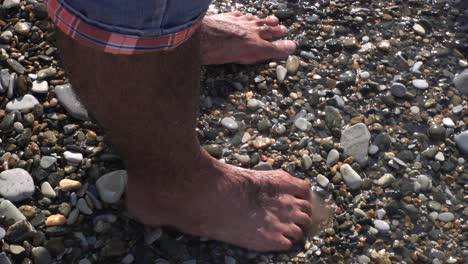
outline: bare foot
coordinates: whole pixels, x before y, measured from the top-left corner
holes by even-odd
[[[282,59],[293,53],[296,49],[296,45],[293,41],[287,40],[282,40],[272,41],[273,39],[283,37],[287,34],[288,30],[285,26],[279,25],[279,20],[275,16],[271,16],[261,19],[255,16],[249,15],[243,15],[241,12],[236,11],[228,13],[208,16],[204,18],[201,29],[202,35],[202,63],[206,65],[231,63],[248,64],[273,59]]]
[[[169,169],[155,168],[147,168],[143,171],[134,171],[133,173],[149,173],[157,175],[157,173],[172,173],[171,182],[130,182],[128,191],[127,204],[131,213],[135,215],[139,220],[148,225],[161,225],[172,226],[186,233],[226,242],[242,247],[259,251],[276,251],[289,249],[293,243],[301,239],[312,224],[316,224],[311,216],[315,209],[311,199],[310,187],[303,181],[293,177],[283,171],[271,171],[265,172],[248,170],[224,164],[210,157],[203,149],[200,155],[190,166],[175,166]],[[159,179],[164,177],[154,177],[155,181]]]

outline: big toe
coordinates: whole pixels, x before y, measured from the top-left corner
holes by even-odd
[[[271,58],[278,59],[282,59],[287,57],[293,53],[296,49],[296,45],[294,41],[288,40],[279,40],[277,41],[271,42],[268,49],[265,49],[265,52],[270,54]]]

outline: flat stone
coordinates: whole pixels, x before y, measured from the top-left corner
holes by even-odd
[[[33,81],[31,90],[35,93],[44,94],[48,93],[49,87],[48,82],[44,80],[42,81],[37,80]]]
[[[48,78],[53,77],[56,75],[57,71],[55,68],[51,67],[43,69],[37,72],[37,78],[41,80],[44,79]]]
[[[430,191],[432,188],[432,181],[428,176],[424,175],[418,175],[417,178],[416,182],[419,183],[421,192],[422,191]]]
[[[454,220],[455,218],[454,214],[450,212],[443,212],[445,213],[440,213],[438,216],[438,220],[445,222],[450,222]]]
[[[375,228],[376,228],[380,231],[382,232],[386,232],[390,230],[390,225],[386,222],[382,220],[374,220],[374,224]]]
[[[412,85],[416,88],[419,89],[424,90],[429,88],[429,84],[426,80],[422,79],[416,79],[412,81]]]
[[[468,155],[468,130],[466,130],[459,134],[454,137],[456,144],[460,151],[466,155]]]
[[[33,178],[31,176],[26,170],[19,168],[7,170],[0,173],[0,195],[5,198],[9,200],[14,202],[23,200],[27,198],[31,197],[35,190]]]
[[[255,99],[249,99],[247,103],[247,108],[252,111],[254,111],[256,110],[264,107],[264,103],[262,101]]]
[[[87,201],[82,198],[80,198],[77,203],[77,205],[76,207],[78,208],[80,212],[86,215],[91,215],[93,213],[92,209],[88,206]]]
[[[366,125],[362,123],[359,123],[346,129],[342,132],[340,141],[343,146],[344,150],[344,154],[347,156],[351,156],[358,162],[363,166],[367,164],[368,156],[369,141],[371,137]]]
[[[388,187],[395,181],[395,177],[391,174],[387,173],[385,174],[377,180],[377,185],[378,185],[384,188]]]
[[[390,91],[393,96],[400,98],[405,96],[407,92],[407,89],[405,85],[401,83],[396,82],[391,85]]]
[[[4,7],[8,9],[18,7],[20,6],[20,0],[5,0],[2,5]]]
[[[413,25],[413,29],[417,34],[421,35],[425,35],[426,33],[426,31],[420,24],[416,23]]]
[[[9,58],[8,60],[7,58],[7,63],[16,73],[20,74],[24,74],[26,70],[26,69],[22,64],[15,60],[11,58]]]
[[[52,187],[49,182],[46,181],[41,184],[41,192],[44,196],[48,198],[53,199],[55,198],[57,194],[56,193]]]
[[[455,127],[455,123],[454,122],[450,117],[445,117],[447,118],[443,118],[443,122],[444,126],[451,128],[454,128]]]
[[[317,177],[317,181],[319,185],[323,188],[327,188],[329,183],[329,179],[327,178],[323,175],[319,174]]]
[[[286,67],[288,74],[290,74],[292,76],[296,75],[296,74],[298,71],[300,65],[300,61],[298,57],[293,55],[291,56],[289,56],[286,62]]]
[[[28,94],[27,94],[22,97],[17,98],[12,101],[9,102],[6,106],[6,110],[9,111],[13,111],[28,112],[33,109],[35,105],[40,104],[38,100],[32,95]]]
[[[308,170],[312,167],[313,163],[313,162],[310,156],[308,155],[303,155],[301,158],[302,167],[304,170]]]
[[[327,158],[326,163],[328,167],[333,167],[339,160],[340,155],[338,151],[334,149],[332,149],[328,154]]]
[[[96,186],[98,190],[99,195],[102,201],[112,204],[118,202],[125,191],[127,186],[127,172],[124,170],[116,170],[118,171],[113,171],[101,176],[96,182]]]
[[[330,106],[326,106],[324,110],[325,114],[325,123],[330,130],[333,129],[342,129],[342,128],[344,124],[344,120],[338,109],[334,107]]]
[[[70,115],[77,119],[82,120],[89,120],[88,112],[81,103],[73,91],[71,85],[67,84],[63,85],[55,86],[55,91],[59,102],[67,111]]]
[[[299,130],[304,131],[309,131],[312,126],[312,124],[306,119],[302,117],[300,117],[295,120],[294,124]]]
[[[35,264],[47,264],[52,263],[52,258],[48,250],[44,247],[35,247],[32,249],[32,253],[34,261]]]
[[[280,65],[278,65],[276,69],[276,74],[278,82],[281,83],[284,81],[287,74],[287,70],[284,66]]]
[[[16,222],[23,220],[26,220],[26,218],[16,206],[8,200],[2,200],[4,201],[0,202],[0,215],[5,216],[6,219],[13,219],[15,223]]]
[[[40,161],[40,167],[44,169],[49,169],[51,167],[56,163],[57,160],[58,159],[52,156],[43,156]]]
[[[83,159],[83,155],[80,153],[73,152],[67,151],[66,150],[63,154],[65,158],[70,165],[79,165]]]
[[[340,169],[340,173],[342,174],[343,179],[346,184],[351,190],[355,190],[360,188],[363,180],[362,179],[360,175],[348,164],[343,164]]]
[[[464,71],[457,75],[453,80],[455,86],[459,91],[461,94],[468,95],[468,70],[464,70]]]
[[[221,125],[225,128],[231,131],[232,132],[236,132],[239,128],[239,126],[235,120],[231,117],[226,117],[221,120]]]

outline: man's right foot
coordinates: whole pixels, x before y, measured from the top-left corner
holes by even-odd
[[[153,174],[155,181],[169,175],[162,176],[157,173],[171,173],[171,183],[129,181],[127,204],[130,212],[147,225],[161,225],[172,226],[186,233],[226,242],[242,247],[260,251],[276,251],[289,249],[293,243],[303,238],[309,227],[314,224],[311,215],[319,213],[314,210],[315,204],[311,203],[311,194],[310,187],[303,181],[291,176],[283,171],[252,171],[225,164],[213,158],[202,149],[200,155],[193,163],[194,167],[180,170],[177,166],[173,166],[172,171],[163,171],[157,168],[147,168],[143,171],[129,171],[129,177],[145,178],[131,173]],[[184,175],[188,170],[193,175]]]

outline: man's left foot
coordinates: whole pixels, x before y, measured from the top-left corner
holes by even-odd
[[[274,59],[284,59],[295,51],[296,45],[294,41],[288,40],[279,40],[273,41],[273,39],[283,37],[287,34],[288,30],[285,26],[279,25],[279,21],[277,17],[271,16],[264,18],[260,18],[250,15],[243,15],[241,12],[235,11],[233,12],[207,16],[203,20],[201,28],[202,40],[201,53],[202,51],[202,64],[207,65],[224,64],[228,63],[249,64]]]

